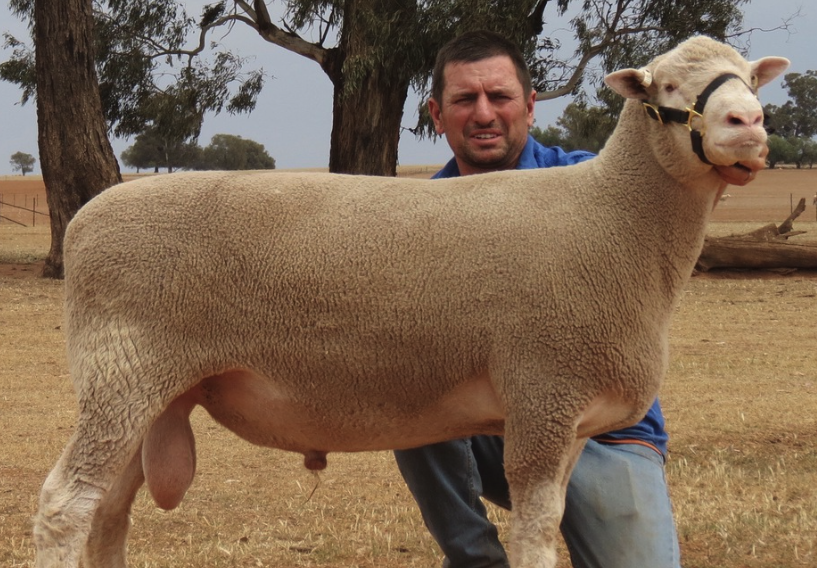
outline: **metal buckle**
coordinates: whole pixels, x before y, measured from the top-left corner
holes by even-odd
[[[658,106],[644,101],[642,101],[642,104],[646,113],[648,117],[658,121],[662,126],[664,123],[659,110]]]
[[[696,131],[700,132],[701,137],[705,135],[705,129],[703,121],[703,115],[691,108],[687,107],[685,110],[688,114],[687,127],[690,132]],[[696,118],[701,119],[701,128],[697,129],[693,128],[692,121]]]

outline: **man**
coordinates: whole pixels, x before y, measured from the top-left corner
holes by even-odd
[[[565,514],[561,526],[574,568],[679,568],[679,548],[663,469],[668,441],[658,400],[638,425],[590,439],[574,470],[567,491]],[[523,169],[569,165],[594,157],[588,152],[566,153],[559,148],[544,147],[527,134],[533,122],[535,95],[524,59],[516,46],[497,34],[482,31],[462,34],[440,50],[432,77],[432,97],[427,104],[437,132],[445,136],[455,156],[434,178],[444,178],[510,169]],[[507,556],[498,539],[496,527],[488,520],[480,496],[504,508],[512,507],[503,467],[503,437],[478,436],[395,452],[398,466],[421,510],[426,525],[445,555],[444,566],[451,568],[491,568],[508,566]]]

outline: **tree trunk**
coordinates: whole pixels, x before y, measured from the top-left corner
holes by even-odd
[[[63,278],[63,240],[66,227],[81,206],[103,190],[121,181],[119,167],[107,136],[107,129],[102,110],[95,67],[92,4],[91,0],[35,0],[34,7],[37,91],[38,140],[41,165],[51,220],[51,247],[46,259],[43,277]]]
[[[372,175],[395,176],[398,157],[398,146],[404,105],[407,97],[408,81],[401,81],[395,85],[385,72],[375,71],[365,81],[364,85],[352,94],[344,96],[342,88],[334,88],[333,121],[329,166],[330,172]]]
[[[404,106],[408,93],[410,74],[400,47],[383,48],[384,43],[381,36],[390,28],[403,27],[409,30],[416,12],[416,3],[408,0],[362,0],[354,2],[346,2],[343,31],[338,48],[323,67],[333,83],[333,125],[331,137],[329,168],[331,172],[376,175],[395,176],[399,140]]]
[[[714,268],[768,269],[817,269],[817,244],[798,244],[787,242],[790,237],[804,233],[800,231],[793,231],[793,222],[805,209],[805,198],[802,198],[793,212],[779,227],[773,224],[765,226],[748,234],[725,237],[706,237],[703,249],[696,264],[696,270],[705,272]]]

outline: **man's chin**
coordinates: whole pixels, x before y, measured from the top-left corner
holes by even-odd
[[[469,152],[464,160],[470,168],[484,172],[511,169],[516,166],[516,161],[511,160],[507,151],[498,151],[488,152]]]

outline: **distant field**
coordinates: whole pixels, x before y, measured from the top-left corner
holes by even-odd
[[[661,395],[671,439],[667,473],[675,510],[685,568],[814,568],[817,564],[817,273],[715,272],[691,278],[672,323],[670,369]],[[161,512],[142,491],[135,504],[129,550],[131,566],[148,568],[317,567],[403,568],[440,566],[440,556],[388,452],[328,456],[329,468],[316,477],[304,469],[301,456],[255,447],[239,440],[197,409],[193,416],[199,459],[196,479],[184,502],[175,512]],[[32,567],[31,518],[35,511],[40,486],[72,431],[76,409],[65,361],[62,327],[62,283],[36,277],[51,240],[46,222],[31,227],[0,220],[0,468],[0,567]],[[710,234],[744,233],[766,222],[781,222],[801,196],[809,205],[794,228],[809,232],[802,239],[817,238],[813,198],[817,185],[817,171],[765,171],[748,188],[729,188],[730,197],[716,208]],[[0,179],[0,194],[20,206],[44,197],[41,180]],[[504,539],[507,534],[508,514],[491,507]],[[427,177],[431,168],[406,174]],[[560,567],[570,565],[562,550]]]

